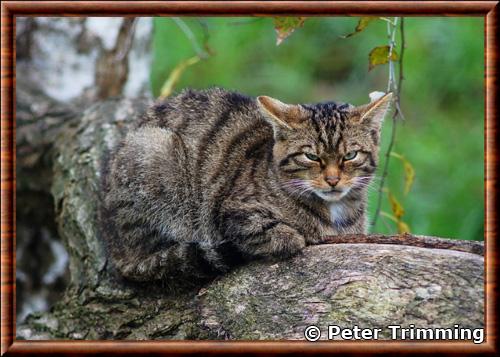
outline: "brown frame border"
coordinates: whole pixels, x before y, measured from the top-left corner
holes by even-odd
[[[498,268],[496,199],[498,157],[495,141],[497,130],[497,78],[499,49],[498,42],[498,1],[319,1],[120,1],[43,1],[4,1],[1,5],[1,327],[1,354],[52,354],[57,353],[72,354],[145,353],[149,354],[170,353],[271,353],[325,353],[329,352],[354,353],[384,353],[398,351],[408,353],[439,352],[495,354],[499,352],[495,312]],[[262,342],[240,341],[31,341],[15,340],[15,162],[15,17],[35,15],[84,16],[98,15],[119,16],[147,16],[163,15],[192,16],[196,15],[215,16],[270,16],[298,14],[308,16],[325,16],[338,15],[359,16],[373,14],[386,14],[408,16],[481,16],[485,18],[485,213],[486,316],[487,341],[480,345],[462,342],[415,342],[409,343],[394,341],[366,342],[344,342],[266,341]]]

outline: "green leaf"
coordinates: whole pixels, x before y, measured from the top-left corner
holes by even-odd
[[[390,59],[392,61],[398,61],[399,57],[395,49],[393,48],[392,52],[389,59],[390,49],[389,45],[384,46],[380,46],[373,48],[369,54],[369,70],[373,69],[375,66],[388,63]]]
[[[274,26],[276,33],[277,37],[276,41],[276,45],[280,45],[283,41],[293,33],[296,28],[302,27],[306,18],[304,17],[274,17]]]
[[[355,31],[343,36],[340,37],[344,38],[347,38],[359,33],[360,32],[362,32],[372,21],[377,19],[377,17],[361,17],[358,22],[357,27],[356,25]]]

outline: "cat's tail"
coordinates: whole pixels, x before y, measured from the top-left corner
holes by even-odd
[[[137,282],[156,281],[164,281],[176,279],[181,279],[185,281],[186,279],[203,280],[210,279],[227,271],[231,268],[242,263],[244,259],[230,243],[222,243],[215,245],[209,245],[198,242],[173,242],[172,244],[156,252],[142,256],[132,260],[128,259],[126,261],[115,256],[115,265],[124,278]]]

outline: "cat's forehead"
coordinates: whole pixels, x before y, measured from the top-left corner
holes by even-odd
[[[349,126],[349,117],[353,106],[347,103],[329,102],[325,102],[321,103],[313,104],[303,106],[308,114],[308,120],[307,120],[309,128],[316,132],[321,131],[325,131],[332,134],[337,131],[344,130]]]
[[[308,111],[308,124],[295,134],[294,141],[297,146],[305,145],[311,146],[322,152],[326,152],[334,154],[355,142],[362,142],[365,135],[366,129],[350,120],[354,106],[347,103],[327,102],[322,103],[302,105]]]
[[[337,118],[344,116],[347,116],[349,112],[353,107],[350,103],[342,103],[330,101],[328,102],[324,102],[312,104],[308,104],[302,105],[311,114],[314,119],[325,120]]]

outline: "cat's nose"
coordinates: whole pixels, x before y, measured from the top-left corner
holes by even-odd
[[[328,176],[324,178],[326,179],[325,180],[330,186],[335,187],[338,183],[340,181],[340,177],[336,176]]]

